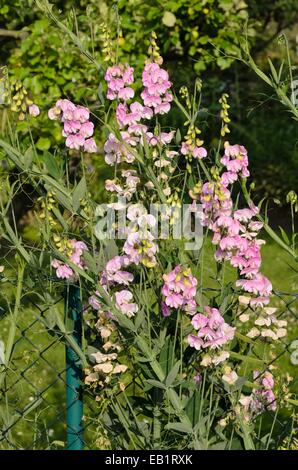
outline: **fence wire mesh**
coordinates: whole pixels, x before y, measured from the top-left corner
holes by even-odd
[[[31,449],[36,450],[61,449],[66,447],[67,416],[66,393],[67,384],[66,379],[65,346],[66,342],[62,334],[51,329],[52,319],[51,307],[38,304],[31,300],[18,317],[13,343],[11,360],[7,368],[0,362],[1,371],[0,378],[0,449]],[[287,320],[289,325],[290,337],[282,341],[279,351],[272,359],[270,363],[278,365],[282,361],[286,361],[290,366],[293,353],[292,346],[297,328],[298,306],[298,294],[274,291],[273,303],[279,310],[279,317]],[[84,400],[83,428],[85,449],[100,448],[104,444],[97,431],[99,410],[96,402],[85,394]],[[289,434],[292,425],[289,419],[282,419],[272,411],[268,411],[274,421],[281,440]],[[11,333],[11,326],[8,313],[2,307],[1,328],[1,338],[5,344]],[[63,291],[54,304],[63,311],[64,307],[64,297]],[[252,352],[256,358],[260,359],[259,349],[253,347]],[[84,324],[84,328],[88,328],[88,324]]]

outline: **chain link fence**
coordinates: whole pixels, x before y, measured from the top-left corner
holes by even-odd
[[[65,360],[65,346],[58,336],[52,333],[46,326],[51,323],[49,307],[43,309],[35,304],[26,309],[24,317],[19,319],[16,325],[16,331],[11,360],[8,368],[2,371],[0,420],[1,418],[0,445],[2,449],[16,449],[20,448],[41,449],[50,448],[65,439],[65,424],[66,420],[65,391],[66,384],[65,375],[66,371]],[[10,325],[8,319],[4,318],[2,322],[2,334],[8,338]],[[57,303],[63,303],[62,296]]]
[[[82,370],[79,359],[65,339],[64,335],[52,328],[54,324],[52,306],[43,306],[31,300],[19,315],[13,340],[11,360],[7,368],[1,360],[0,389],[0,450],[33,449],[90,449],[101,445],[97,428],[99,409],[96,403],[86,395],[82,398]],[[293,346],[293,335],[298,315],[298,294],[282,292],[274,292],[273,304],[279,308],[279,316],[288,320],[291,341],[288,339],[283,341],[277,355],[272,358],[271,364],[279,364],[283,359],[289,364],[297,352]],[[73,338],[80,343],[80,334],[77,330],[82,317],[82,307],[77,297],[78,291],[71,291],[66,297],[63,291],[54,305],[69,316],[75,328],[72,332]],[[288,419],[283,420],[271,412],[277,431],[281,437],[286,437],[290,431],[291,425]],[[1,329],[1,336],[5,343],[9,340],[11,333],[9,316],[2,308]],[[260,358],[258,349],[252,348],[256,358]]]

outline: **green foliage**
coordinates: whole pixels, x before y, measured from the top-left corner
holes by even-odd
[[[177,86],[193,83],[197,74],[203,74],[205,91],[208,101],[214,101],[214,94],[226,90],[232,93],[233,139],[246,137],[248,144],[254,151],[252,169],[258,191],[265,195],[279,195],[294,187],[293,181],[296,168],[295,133],[290,123],[282,129],[279,125],[280,121],[279,111],[270,112],[271,126],[262,126],[268,115],[257,110],[250,119],[244,117],[246,107],[250,105],[250,90],[255,91],[252,78],[247,86],[247,73],[233,59],[240,55],[239,42],[246,27],[249,42],[259,50],[273,39],[280,29],[292,24],[295,20],[298,6],[296,1],[251,2],[239,0],[166,0],[162,4],[156,0],[145,2],[141,0],[107,0],[99,2],[95,0],[60,1],[52,0],[54,14],[76,35],[83,47],[87,49],[96,62],[103,65],[103,24],[108,27],[118,60],[133,62],[138,74],[145,60],[151,31],[155,31],[166,65]],[[104,88],[100,84],[100,74],[95,63],[84,58],[71,38],[48,19],[32,0],[6,0],[4,6],[3,20],[6,29],[23,29],[27,37],[8,39],[4,44],[9,56],[2,53],[3,59],[8,64],[10,77],[21,79],[42,111],[39,121],[42,125],[37,129],[33,122],[31,131],[38,150],[48,150],[62,142],[61,131],[58,125],[52,125],[47,118],[47,110],[59,97],[66,97],[77,103],[87,104],[97,116],[103,103]],[[283,161],[287,161],[287,170],[280,172],[280,139],[285,141]],[[18,124],[18,130],[23,132],[21,139],[26,146],[31,144],[30,137],[24,124]],[[98,168],[102,168],[102,156],[92,157],[93,165]],[[210,77],[209,69],[222,69],[216,80]],[[171,126],[181,125],[173,112]],[[215,114],[219,111],[214,104],[210,111]],[[103,142],[103,136],[97,133],[97,142]],[[260,177],[260,169],[264,170],[265,179]],[[269,152],[263,142],[270,143]],[[264,131],[267,139],[259,138]],[[237,109],[240,98],[242,109]],[[285,131],[288,138],[281,137]]]
[[[121,21],[120,25],[124,40],[123,49],[134,56],[138,56],[140,52],[145,52],[148,45],[148,36],[151,31],[155,31],[162,45],[162,53],[167,60],[181,60],[189,64],[190,70],[193,66],[197,73],[216,63],[220,69],[228,68],[233,61],[233,57],[221,58],[216,48],[224,48],[228,54],[232,56],[237,54],[238,46],[238,37],[242,30],[245,22],[248,18],[247,5],[243,0],[207,0],[203,1],[183,0],[174,1],[168,0],[161,5],[159,1],[144,2],[140,0],[129,2],[119,0],[117,4]],[[253,36],[253,28],[249,32]],[[107,7],[113,2],[108,1]]]
[[[98,80],[95,68],[90,65],[87,74],[82,67],[82,59],[79,52],[67,37],[63,38],[61,33],[50,24],[49,20],[44,18],[36,21],[28,28],[29,33],[10,57],[8,65],[10,75],[21,81],[27,89],[31,91],[35,102],[43,110],[42,117],[44,117],[40,137],[36,147],[42,150],[46,150],[50,147],[49,134],[52,135],[52,140],[61,140],[59,129],[49,125],[46,111],[59,97],[64,96],[81,103],[83,94],[85,101],[89,99],[89,103],[95,100],[95,94],[91,88]]]
[[[33,20],[36,14],[36,10],[34,8],[34,0],[7,0],[1,0],[0,5],[1,27],[5,27],[10,30],[17,29],[25,24]]]

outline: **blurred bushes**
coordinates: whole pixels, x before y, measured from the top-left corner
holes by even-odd
[[[263,85],[234,58],[239,54],[238,43],[239,37],[243,37],[245,28],[252,50],[259,51],[267,47],[283,28],[288,27],[297,22],[298,2],[294,0],[256,1],[228,0],[151,0],[147,3],[142,0],[75,0],[53,1],[55,13],[60,12],[65,24],[78,35],[84,47],[90,51],[98,62],[103,62],[102,50],[104,38],[103,25],[108,25],[119,60],[130,60],[139,71],[146,56],[151,31],[156,31],[163,56],[177,90],[183,83],[191,86],[198,74],[203,78],[205,92],[203,105],[208,107],[205,126],[206,142],[217,126],[218,98],[223,91],[231,93],[231,114],[233,119],[231,142],[241,141],[250,151],[252,172],[256,180],[257,194],[281,197],[289,189],[294,189],[297,170],[297,126],[277,102],[267,102],[261,107],[256,104],[258,93],[270,93]],[[47,119],[47,109],[61,96],[67,97],[76,102],[88,105],[95,113],[99,112],[98,105],[101,92],[101,78],[95,66],[86,60],[68,36],[64,34],[43,15],[33,0],[1,0],[0,5],[1,20],[0,29],[6,31],[25,31],[26,37],[0,35],[1,55],[1,65],[8,64],[10,76],[20,79],[33,96],[43,112],[31,129],[39,151],[45,151],[51,146],[58,145],[61,139],[61,128]],[[23,146],[29,145],[30,136],[23,133]],[[102,165],[102,156],[96,156],[93,164]],[[177,125],[175,111],[172,115],[173,124]],[[248,109],[255,106],[254,111],[248,115]],[[18,127],[21,132],[24,125],[19,122]],[[102,140],[103,136],[97,134],[97,140]],[[220,50],[224,50],[226,56],[221,55]]]

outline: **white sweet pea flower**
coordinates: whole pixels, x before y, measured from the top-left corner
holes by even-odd
[[[215,365],[217,365],[223,362],[229,358],[230,356],[230,355],[227,351],[223,351],[217,356],[216,356],[212,359],[212,363]]]
[[[132,204],[132,205],[128,207],[127,214],[127,218],[132,221],[136,221],[143,215],[147,214],[147,211],[145,207],[141,204]]]
[[[243,314],[239,316],[239,320],[243,323],[245,323],[249,321],[250,317],[250,315],[248,314]]]
[[[205,355],[202,360],[200,364],[204,367],[208,367],[211,363],[212,365],[212,360],[210,356],[209,355]]]
[[[146,228],[147,226],[152,227],[154,227],[156,224],[156,218],[151,214],[142,214],[137,220],[138,225],[142,228]]]
[[[260,331],[256,328],[255,327],[253,328],[248,332],[246,336],[253,339],[254,338],[255,338],[260,335]]]
[[[236,372],[232,370],[228,367],[225,369],[225,373],[222,377],[222,380],[228,384],[230,385],[234,385],[238,379],[238,376]]]

